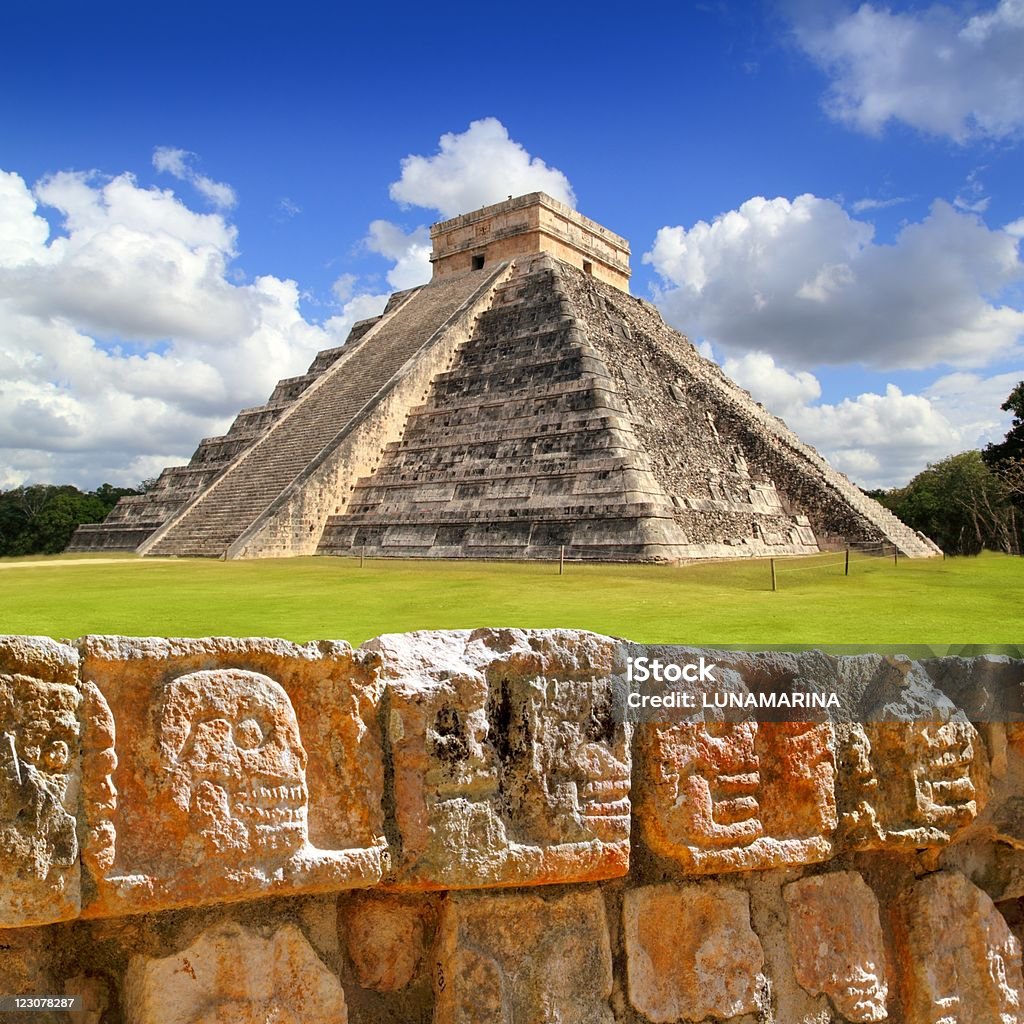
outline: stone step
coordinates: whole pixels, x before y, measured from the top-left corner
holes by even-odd
[[[306,467],[344,430],[393,376],[482,282],[471,274],[464,278],[451,278],[422,289],[379,324],[375,335],[345,358],[337,361],[299,397],[288,412],[224,474],[215,487],[203,494],[171,524],[146,553],[153,554],[220,554],[265,512]]]

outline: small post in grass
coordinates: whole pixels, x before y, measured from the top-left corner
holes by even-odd
[[[850,555],[850,548],[848,545],[845,552],[845,564],[844,575],[849,577]]]
[[[564,575],[564,562],[565,546],[561,544],[560,548],[559,571],[559,575]]]
[[[777,590],[777,580],[775,563],[775,559],[771,557],[770,562],[772,589],[773,592]]]
[[[363,568],[364,564],[365,548],[365,544],[360,544],[360,568]]]

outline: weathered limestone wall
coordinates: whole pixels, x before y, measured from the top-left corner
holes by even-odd
[[[85,1005],[74,1014],[8,1013],[3,1020],[146,1024],[305,1022],[477,1024],[659,1024],[679,1021],[754,1024],[890,1021],[902,1024],[1003,1024],[1024,1021],[1021,949],[1024,843],[1019,807],[1024,786],[1024,662],[1004,658],[932,659],[706,652],[728,689],[753,693],[839,690],[865,715],[861,722],[623,722],[614,707],[621,643],[581,631],[482,630],[383,636],[354,650],[342,642],[86,637],[73,646],[42,638],[0,637],[0,995],[78,995]],[[1013,722],[972,721],[1009,692]]]

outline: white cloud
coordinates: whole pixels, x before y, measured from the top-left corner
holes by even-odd
[[[377,253],[394,262],[386,277],[388,284],[397,291],[424,284],[430,279],[431,271],[429,260],[431,249],[429,230],[426,226],[421,226],[408,233],[396,224],[386,220],[374,220],[370,225],[364,243],[370,251]]]
[[[196,154],[182,149],[171,147],[157,147],[154,151],[152,161],[156,170],[167,173],[193,186],[218,209],[229,209],[236,205],[237,197],[232,187],[225,183],[216,181],[195,171],[191,164]]]
[[[824,106],[831,116],[862,131],[877,135],[894,119],[931,134],[948,136],[961,144],[978,137],[1003,138],[1019,133],[1024,123],[1024,0],[1001,0],[998,4],[967,19],[945,5],[898,13],[867,3],[827,25],[805,23],[795,27],[799,44],[832,78]]]
[[[355,292],[355,287],[358,281],[358,276],[351,273],[343,273],[332,283],[332,291],[335,297],[339,302],[344,303],[351,299]]]
[[[1004,226],[1003,231],[1015,239],[1020,239],[1024,238],[1024,216]]]
[[[947,419],[956,424],[967,443],[964,447],[979,447],[985,444],[1003,440],[1012,418],[1011,414],[1000,409],[1017,383],[1024,379],[1024,365],[1019,369],[986,377],[976,373],[956,372],[940,377],[921,392]]]
[[[264,402],[279,377],[300,373],[319,349],[342,344],[353,322],[382,313],[388,295],[360,290],[357,275],[342,273],[331,288],[341,309],[321,326],[304,320],[297,283],[266,275],[249,281],[233,265],[238,233],[223,213],[236,203],[234,190],[195,171],[195,154],[176,147],[158,147],[153,154],[154,168],[192,186],[216,207],[216,213],[196,213],[170,190],[141,187],[129,173],[107,179],[94,172],[60,172],[28,188],[19,174],[0,171],[0,466],[0,488],[33,481],[130,484],[189,457],[198,438],[223,431],[239,408]],[[542,189],[571,204],[574,198],[566,177],[510,139],[499,121],[489,118],[472,123],[466,133],[443,135],[435,157],[407,156],[391,193],[401,203],[456,213],[514,194]],[[430,278],[430,231],[424,225],[408,231],[386,219],[371,222],[363,245],[392,263],[385,276],[390,289],[406,289]],[[63,231],[53,238],[41,205],[59,211]],[[281,215],[294,216],[300,208],[287,198],[280,201]]]
[[[722,366],[725,373],[746,388],[771,411],[785,419],[796,410],[820,397],[821,393],[820,383],[812,373],[805,371],[793,373],[777,365],[769,354],[762,352],[750,352],[739,358],[728,358]]]
[[[445,133],[439,140],[439,151],[431,157],[409,155],[403,159],[401,177],[390,185],[390,197],[403,206],[417,206],[438,211],[446,218],[503,200],[508,196],[542,190],[571,206],[576,205],[573,190],[566,176],[537,157],[531,156],[522,145],[511,139],[505,126],[496,118],[488,117],[471,123],[464,133]],[[431,276],[429,227],[421,225],[408,232],[391,221],[380,219],[371,222],[363,242],[366,248],[392,261],[393,265],[386,275],[387,283],[396,291],[424,284]]]
[[[1000,301],[1000,295],[1024,277],[1016,233],[987,227],[977,218],[938,200],[922,222],[905,225],[892,245],[875,244],[871,224],[850,217],[837,202],[807,194],[793,199],[755,197],[709,223],[660,228],[651,251],[643,257],[663,279],[656,296],[668,319],[681,329],[735,356],[759,349],[796,366],[859,362],[884,368],[920,368],[944,362],[956,366],[981,366],[1015,348],[1024,330],[1024,311]]]
[[[188,159],[191,155],[188,151],[179,148],[169,147],[156,147],[153,154],[152,161],[154,168],[163,173],[168,173],[181,180],[185,180],[189,176]]]
[[[102,182],[95,176],[65,172],[39,182],[33,193],[16,173],[0,173],[0,464],[6,465],[0,486],[39,480],[95,485],[103,480],[131,484],[164,466],[187,459],[199,437],[223,431],[238,408],[263,402],[279,377],[301,372],[319,349],[342,343],[350,323],[367,314],[367,297],[350,300],[339,316],[318,327],[301,317],[297,283],[265,275],[240,286],[227,279],[237,232],[220,214],[197,214],[167,191],[142,188],[127,174]],[[62,213],[65,233],[51,238],[38,204],[50,205]]]
[[[851,205],[851,209],[856,213],[868,212],[868,211],[888,208],[908,202],[908,198],[904,197],[893,197],[885,199],[864,198],[854,201]]]
[[[447,133],[441,136],[437,153],[432,156],[410,155],[403,159],[401,178],[390,186],[391,198],[404,206],[418,206],[439,211],[443,217],[452,217],[515,196],[541,190],[570,206],[575,206],[575,196],[565,173],[548,166],[541,158],[531,156],[521,144],[511,139],[505,126],[493,116],[472,122],[464,133]]]
[[[782,417],[801,439],[815,446],[837,468],[865,487],[903,485],[929,463],[1003,437],[1010,418],[998,409],[1017,382],[1024,378],[1024,370],[984,377],[973,373],[952,373],[937,380],[918,394],[909,394],[889,383],[882,394],[866,392],[832,403],[817,403],[822,390],[816,377],[807,371],[791,372],[763,352],[751,352],[738,359],[727,359],[722,369],[774,413]]]

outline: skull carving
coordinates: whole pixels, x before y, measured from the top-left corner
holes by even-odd
[[[73,687],[20,675],[0,676],[0,865],[17,877],[45,880],[52,870],[73,867],[78,856],[75,820],[71,812],[77,800],[78,696]]]
[[[175,812],[188,817],[189,835],[187,850],[194,860],[255,855],[263,859],[286,859],[308,845],[306,758],[292,704],[280,685],[262,674],[233,668],[194,672],[174,680],[167,686],[161,708],[158,733],[161,759],[168,772],[169,793]]]
[[[630,815],[628,745],[624,727],[612,719],[610,690],[602,681],[527,680],[502,678],[493,683],[488,706],[489,738],[497,756],[498,803],[506,823],[518,841],[541,846],[598,839],[607,843],[628,840]]]

